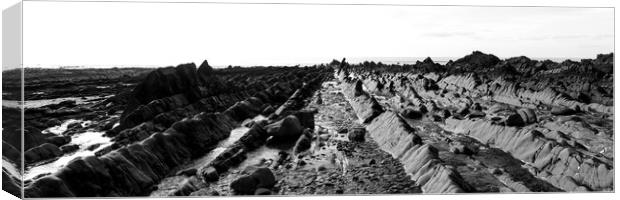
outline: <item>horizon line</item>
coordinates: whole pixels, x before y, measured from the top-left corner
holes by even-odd
[[[174,65],[150,64],[30,64],[27,66],[23,66],[22,69],[59,69],[63,68],[70,69],[100,69],[123,68],[150,68],[173,67],[182,64],[187,64],[192,63],[198,66],[195,62],[180,62]],[[359,57],[344,57],[348,63],[353,63],[358,64],[365,62],[373,62],[387,64],[407,65],[413,62],[422,61],[426,58],[431,58],[435,63],[444,65],[450,61],[455,61],[466,56],[459,57],[439,56],[433,57],[429,56],[407,57],[389,56],[391,57]],[[329,64],[331,61],[326,62],[300,62],[294,63],[290,62],[286,62],[270,64],[255,64],[231,65],[233,64],[225,65],[210,65],[211,67],[218,68],[225,68],[230,66],[235,67],[278,67],[309,66],[325,64]],[[578,62],[585,59],[596,59],[596,56],[592,57],[529,57],[522,55],[521,56],[503,57],[495,56],[502,60],[524,56],[532,60],[541,61],[550,60],[554,62],[559,63],[566,61],[574,61]],[[355,60],[355,59],[363,59],[365,58],[381,59],[390,58],[414,58],[415,60],[388,61],[384,60]],[[7,68],[3,67],[3,72],[17,69],[19,68]],[[595,55],[608,54],[614,54],[614,52],[607,53],[600,53]],[[333,58],[333,60],[339,61],[343,58]],[[354,62],[350,62],[350,58],[354,60]],[[208,61],[208,58],[203,60]],[[390,62],[388,63],[382,63],[384,62]]]

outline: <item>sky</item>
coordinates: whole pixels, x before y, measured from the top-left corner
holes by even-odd
[[[23,46],[24,66],[31,67],[74,66],[166,66],[192,62],[199,64],[206,59],[214,66],[241,65],[272,65],[300,62],[329,62],[332,58],[353,57],[461,57],[478,50],[504,58],[524,55],[535,58],[594,58],[596,54],[614,52],[614,8],[519,7],[427,6],[280,5],[126,3],[28,2],[24,4]]]

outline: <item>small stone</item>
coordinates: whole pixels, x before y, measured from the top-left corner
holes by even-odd
[[[364,142],[365,140],[365,136],[366,132],[365,128],[361,127],[362,128],[355,128],[348,133],[348,138],[350,141],[357,142]]]
[[[210,166],[203,170],[202,174],[203,178],[206,182],[214,182],[218,180],[219,179],[219,175],[217,171],[214,167]]]
[[[501,175],[503,173],[502,170],[501,170],[498,168],[491,168],[489,169],[490,173],[491,173],[495,175]]]

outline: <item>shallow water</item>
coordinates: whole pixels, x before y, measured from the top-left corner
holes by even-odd
[[[41,132],[46,133],[50,133],[58,135],[62,135],[68,128],[68,124],[69,125],[76,122],[82,122],[82,126],[86,125],[85,121],[73,119],[70,119],[65,121],[62,124],[52,127],[46,129]]]
[[[87,131],[82,133],[76,134],[72,136],[70,144],[75,144],[79,145],[79,149],[71,153],[66,154],[60,157],[55,160],[39,163],[32,167],[26,169],[24,176],[24,180],[28,180],[38,176],[39,175],[48,173],[52,173],[56,171],[67,164],[72,160],[78,157],[92,156],[95,152],[112,144],[109,137],[105,137],[104,134],[106,132],[91,131]],[[88,148],[94,145],[99,145],[99,146],[89,151]]]
[[[90,103],[91,100],[101,98],[108,98],[112,96],[113,95],[104,96],[102,97],[98,95],[94,96],[87,96],[83,98],[81,97],[67,97],[51,99],[29,100],[25,101],[24,108],[36,108],[52,104],[56,104],[61,102],[63,101],[72,100],[76,101],[76,104],[83,104]],[[19,108],[22,103],[20,102],[22,101],[14,100],[6,100],[2,99],[2,105],[6,107],[17,108]]]

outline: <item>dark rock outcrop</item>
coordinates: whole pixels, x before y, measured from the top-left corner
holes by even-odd
[[[53,144],[49,143],[45,143],[41,145],[30,149],[24,152],[24,161],[27,163],[32,163],[52,158],[62,155],[62,151],[59,148],[59,147]]]

